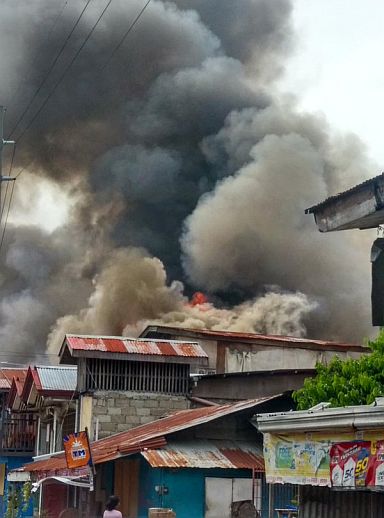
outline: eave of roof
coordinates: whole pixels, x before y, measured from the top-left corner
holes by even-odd
[[[354,352],[370,352],[369,348],[362,345],[312,339],[278,335],[266,335],[251,333],[234,332],[203,329],[193,329],[180,327],[153,325],[148,325],[139,336],[144,337],[148,334],[154,332],[172,334],[183,334],[188,337],[192,337],[203,340],[209,338],[216,339],[220,341],[231,342],[255,343],[269,345],[296,348],[328,350],[343,351],[350,350]]]
[[[341,431],[348,430],[366,430],[384,427],[384,405],[380,404],[376,405],[364,405],[345,407],[330,408],[326,407],[317,409],[316,408],[303,411],[295,411],[271,414],[264,414],[258,415],[252,419],[252,423],[261,433],[289,433],[334,430]]]
[[[22,389],[19,395],[23,402],[27,403],[34,386],[39,395],[44,397],[71,398],[76,391],[76,374],[77,370],[76,366],[69,367],[57,366],[34,366],[29,368],[25,379],[22,384]],[[71,379],[69,383],[65,378],[70,374]],[[47,376],[47,372],[49,372],[50,376]]]
[[[384,180],[384,173],[381,174],[369,179],[364,181],[359,184],[352,187],[342,192],[335,195],[331,196],[319,203],[306,209],[305,212],[307,215],[313,213],[329,204],[333,203],[335,201],[339,200],[344,197],[348,196],[376,183],[381,180]]]
[[[166,436],[173,433],[190,428],[230,415],[249,410],[256,412],[256,409],[265,403],[281,397],[281,394],[272,396],[243,401],[233,404],[206,407],[179,411],[169,416],[111,436],[92,443],[91,448],[94,463],[98,464],[113,460],[123,456],[141,452],[145,449],[154,449],[166,445]],[[66,468],[66,462],[63,453],[56,457],[27,464],[24,469],[31,472],[61,470]]]
[[[187,341],[142,339],[121,337],[106,336],[73,335],[67,334],[63,342],[59,355],[62,359],[67,351],[73,358],[84,357],[94,358],[97,357],[108,359],[122,359],[136,361],[144,361],[182,363],[197,364],[207,363],[209,357],[197,342]]]
[[[363,229],[376,228],[384,223],[384,173],[335,196],[332,196],[320,203],[306,210],[306,214],[313,213],[316,224],[320,232],[330,232],[354,229]]]
[[[27,373],[27,368],[18,369],[3,367],[0,370],[0,390],[2,391],[6,390],[10,390],[14,378],[24,381]]]
[[[264,472],[264,463],[262,450],[253,443],[249,443],[242,441],[208,441],[196,440],[192,442],[175,442],[169,443],[164,447],[159,449],[142,451],[141,454],[153,468],[195,468],[208,469],[212,468],[231,469],[253,469],[257,472]]]
[[[192,378],[212,379],[235,378],[244,378],[273,376],[296,375],[306,375],[311,376],[316,373],[316,369],[312,369],[308,368],[302,369],[293,368],[291,369],[282,369],[270,370],[256,371],[234,372],[224,373],[202,374],[192,374]]]

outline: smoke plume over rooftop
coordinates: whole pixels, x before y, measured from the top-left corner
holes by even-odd
[[[15,159],[15,171],[24,166],[25,170],[17,181],[13,213],[25,207],[25,190],[31,188],[33,205],[33,185],[52,183],[64,190],[72,204],[67,221],[51,233],[29,225],[9,225],[1,255],[0,345],[3,351],[12,351],[15,358],[39,357],[47,348],[54,353],[65,332],[128,334],[139,333],[146,323],[155,321],[190,326],[358,341],[369,333],[368,237],[354,233],[321,236],[304,208],[377,172],[366,157],[364,147],[354,135],[335,136],[321,116],[297,112],[293,97],[278,95],[275,85],[296,42],[291,27],[292,6],[290,0],[209,0],[179,0],[172,2],[153,0],[119,49],[110,55],[143,5],[142,0],[115,0],[44,108],[25,134],[25,129],[85,39],[107,2],[92,1],[32,106],[12,136],[19,142]],[[0,7],[0,42],[7,50],[0,66],[0,100],[7,108],[7,129],[9,133],[47,73],[86,2],[35,0],[4,1]],[[188,299],[196,289],[208,294],[209,303],[189,306]]]

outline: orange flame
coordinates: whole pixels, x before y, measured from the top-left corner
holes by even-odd
[[[189,304],[191,305],[189,306],[195,306],[202,305],[208,303],[208,299],[204,293],[200,292],[195,292],[193,295],[191,300]]]

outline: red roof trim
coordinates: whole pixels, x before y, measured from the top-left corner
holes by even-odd
[[[59,354],[61,357],[67,348],[72,357],[76,353],[85,353],[90,352],[120,354],[143,356],[156,356],[173,357],[191,359],[200,358],[207,359],[208,355],[197,342],[186,341],[142,339],[119,337],[98,336],[66,335],[61,349]]]
[[[165,333],[178,335],[183,335],[189,338],[198,339],[198,337],[211,337],[223,341],[258,342],[269,342],[273,345],[281,345],[291,347],[309,347],[314,346],[322,349],[339,350],[350,350],[355,351],[368,352],[369,348],[363,345],[321,340],[280,335],[267,335],[252,333],[248,333],[202,329],[184,328],[181,327],[149,325],[144,329],[139,338],[144,337],[150,333],[154,333],[159,332],[159,334]]]

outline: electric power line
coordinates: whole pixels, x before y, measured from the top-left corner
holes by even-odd
[[[70,62],[65,69],[63,73],[55,84],[53,88],[33,117],[29,123],[18,138],[18,142],[20,142],[25,134],[27,132],[44,108],[55,92],[58,87],[61,83],[65,76],[72,66],[92,35],[100,21],[112,2],[112,0],[109,0],[104,8],[85,39],[75,54]],[[89,2],[92,0],[88,0],[88,4]]]
[[[52,62],[42,81],[40,83],[34,94],[28,103],[26,107],[16,122],[10,133],[8,138],[12,137],[12,136],[37,97],[49,76],[65,49],[72,35],[76,29],[80,21],[89,5],[92,0],[87,0],[87,1],[70,32],[65,40],[58,53]],[[25,133],[25,129],[22,134]],[[32,121],[35,119],[33,117]]]
[[[54,30],[66,7],[69,1],[70,0],[65,0],[53,22],[47,34],[47,37],[43,41],[43,47],[48,43]],[[20,92],[22,87],[27,80],[26,75],[22,80],[14,93],[11,98],[8,104],[8,107],[12,105]],[[34,58],[30,64],[30,68],[33,69],[38,59],[39,53],[37,53]]]
[[[141,17],[147,8],[151,1],[152,0],[147,0],[147,1],[143,7],[139,12],[128,28],[126,32],[125,32],[117,45],[115,46],[106,62],[102,68],[101,69],[102,72],[108,65],[109,64],[116,53],[121,47],[129,34]]]
[[[112,1],[110,0],[106,6],[84,42],[67,67],[62,75],[45,101],[28,125],[23,131],[18,140],[19,141],[25,134],[46,105],[50,98],[54,93],[69,69],[73,64],[79,54],[84,47]],[[147,1],[130,25],[116,46],[115,46],[106,62],[100,70],[103,71],[109,64],[116,53],[120,48],[145,11],[152,0],[147,0]],[[15,177],[17,179],[28,167],[33,161],[32,159],[27,165],[20,168]]]
[[[3,215],[6,203],[9,186],[9,183],[11,182],[6,182],[6,188],[5,193],[3,197],[1,205],[0,220],[0,227],[1,229],[1,224],[3,220]]]
[[[1,223],[3,220],[3,216],[4,210],[6,203],[7,195],[9,187],[9,181],[7,181],[6,184],[6,189],[2,204],[1,203],[0,222],[0,229],[1,227]],[[16,149],[16,144],[14,144],[13,147],[12,155],[10,163],[9,171],[8,175],[10,178],[12,170],[14,162],[15,155]]]
[[[12,183],[12,187],[8,204],[8,210],[7,208],[6,218],[4,224],[3,231],[1,236],[0,247],[0,254],[2,248],[6,231],[8,220],[14,192],[15,184],[15,179]]]

